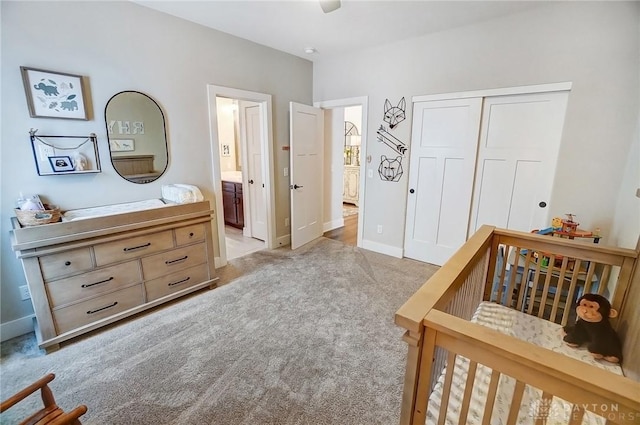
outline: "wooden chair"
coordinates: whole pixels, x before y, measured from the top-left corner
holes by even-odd
[[[87,412],[87,406],[81,405],[66,414],[56,403],[52,392],[48,385],[55,377],[54,373],[50,373],[6,400],[0,404],[0,414],[13,406],[38,390],[40,390],[44,407],[20,423],[20,425],[42,425],[46,424],[51,425],[76,424],[81,424],[78,418]]]

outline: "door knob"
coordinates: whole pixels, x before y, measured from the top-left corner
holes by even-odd
[[[250,179],[249,182],[249,184],[254,184],[254,180],[252,179]]]
[[[409,191],[412,195],[415,191],[414,189],[410,189]]]
[[[304,187],[303,186],[295,184],[289,187],[292,189],[296,189]]]
[[[543,201],[539,202],[539,207],[541,208],[545,208],[547,205],[547,203]]]

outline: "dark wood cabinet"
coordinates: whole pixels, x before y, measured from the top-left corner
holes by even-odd
[[[233,182],[223,181],[222,184],[222,193],[225,224],[238,228],[244,228],[244,223],[243,196],[242,184]]]

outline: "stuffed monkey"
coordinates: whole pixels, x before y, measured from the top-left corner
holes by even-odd
[[[572,326],[566,326],[563,328],[566,334],[563,339],[570,347],[578,347],[586,343],[588,351],[597,359],[602,359],[614,363],[622,363],[622,354],[621,343],[615,331],[610,324],[609,319],[617,317],[618,313],[615,309],[611,308],[609,301],[601,295],[588,293],[584,295],[578,300],[576,310],[578,318],[576,323]]]

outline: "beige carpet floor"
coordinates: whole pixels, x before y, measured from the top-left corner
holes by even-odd
[[[52,388],[59,404],[67,410],[84,403],[89,409],[82,422],[86,424],[394,424],[398,423],[406,349],[401,330],[393,322],[394,313],[417,288],[436,270],[434,266],[406,259],[398,259],[345,245],[336,241],[322,238],[294,252],[287,248],[257,252],[234,260],[221,271],[221,286],[212,290],[204,290],[126,321],[67,343],[58,351],[48,354],[38,349],[33,333],[2,343],[0,362],[0,386],[2,400],[48,372],[57,373]],[[40,402],[34,398],[2,415],[1,423],[12,423]]]

